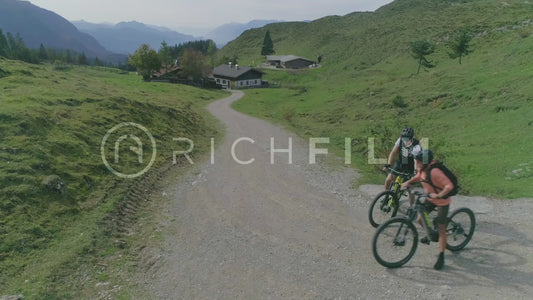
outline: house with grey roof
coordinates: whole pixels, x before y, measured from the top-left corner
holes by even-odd
[[[279,68],[294,69],[298,69],[307,68],[315,64],[315,62],[308,59],[292,55],[266,55],[267,64]]]
[[[262,77],[264,73],[259,70],[255,69],[251,67],[244,67],[237,65],[232,65],[231,63],[229,64],[220,65],[214,68],[213,72],[213,76],[217,84],[221,85],[224,88],[229,88],[236,89],[250,87],[260,87],[262,84]]]

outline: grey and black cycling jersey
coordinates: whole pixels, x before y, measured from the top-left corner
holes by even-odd
[[[403,158],[402,161],[406,162],[413,159],[418,153],[422,151],[422,148],[419,142],[413,139],[413,143],[408,147],[402,144],[402,139],[400,138],[396,141],[395,146],[400,148],[400,157]]]

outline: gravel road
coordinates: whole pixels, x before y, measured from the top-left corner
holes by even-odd
[[[352,187],[358,176],[352,169],[343,166],[344,159],[318,153],[316,164],[309,164],[309,142],[277,126],[236,112],[229,105],[243,95],[236,90],[231,97],[212,103],[207,109],[227,126],[224,141],[216,141],[216,151],[202,163],[197,161],[192,171],[164,187],[162,192],[168,200],[161,212],[159,229],[163,241],[160,247],[147,250],[151,257],[137,280],[140,287],[152,299],[260,299],[264,298],[317,299],[434,299],[530,299],[533,295],[533,228],[530,215],[533,211],[533,199],[519,199],[510,201],[458,196],[453,204],[470,206],[476,213],[478,225],[472,241],[465,250],[457,253],[446,252],[446,267],[440,272],[432,268],[439,252],[436,242],[428,246],[420,244],[414,258],[400,269],[386,269],[375,261],[371,252],[371,240],[375,229],[368,223],[367,212],[371,198],[380,190],[381,186],[362,186],[356,191]],[[293,138],[291,156],[281,151],[289,148],[289,138]],[[271,137],[274,143],[274,163],[271,163]],[[327,144],[317,144],[317,148],[327,148]]]

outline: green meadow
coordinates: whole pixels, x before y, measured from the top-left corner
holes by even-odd
[[[95,269],[101,258],[112,255],[120,249],[114,242],[121,234],[121,229],[135,220],[135,207],[143,207],[135,201],[145,201],[141,194],[148,194],[152,184],[170,168],[186,168],[183,156],[174,167],[172,152],[188,150],[189,145],[174,141],[174,138],[186,137],[194,141],[193,160],[209,149],[209,137],[219,137],[215,121],[206,114],[204,108],[210,101],[223,97],[226,92],[205,90],[181,85],[143,82],[141,77],[114,69],[86,67],[59,67],[52,65],[32,65],[0,58],[0,270],[0,294],[23,294],[28,299],[78,298],[81,288],[106,279],[106,274]],[[132,122],[144,126],[153,137],[157,147],[154,164],[146,174],[136,179],[126,179],[116,176],[104,165],[101,153],[102,140],[110,129],[124,122]],[[115,169],[124,174],[134,173],[138,156],[127,148],[137,146],[131,143],[121,148],[119,165],[113,161],[113,142],[105,146],[105,157]],[[145,162],[151,159],[153,151],[142,153]],[[110,136],[109,140],[117,139],[117,134],[129,134],[125,129]],[[138,130],[132,134],[144,138],[143,133]]]
[[[264,70],[266,81],[282,83],[280,89],[248,90],[245,98],[233,106],[238,110],[282,124],[303,137],[331,137],[329,149],[344,157],[346,137],[351,138],[352,166],[364,175],[360,183],[383,183],[382,165],[369,163],[369,138],[374,140],[374,158],[386,158],[402,128],[412,125],[418,139],[425,138],[439,160],[443,161],[456,172],[460,180],[462,194],[490,196],[500,198],[533,197],[533,156],[530,151],[533,146],[533,37],[532,3],[520,1],[396,1],[372,13],[356,13],[341,17],[329,17],[308,23],[280,23],[248,31],[219,52],[229,57],[238,56],[240,65],[256,65],[264,59],[258,55],[265,31],[270,30],[276,54],[293,54],[313,59],[315,55],[323,54],[321,68],[304,70]],[[418,39],[427,39],[436,45],[435,52],[427,57],[436,67],[423,69],[417,75],[417,62],[410,56],[409,43]],[[453,35],[466,28],[473,35],[470,44],[472,53],[462,59],[462,64],[450,58],[447,44]]]

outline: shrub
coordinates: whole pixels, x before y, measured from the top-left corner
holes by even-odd
[[[71,67],[67,64],[61,61],[55,61],[54,64],[54,70],[61,71],[66,71],[70,69]]]
[[[393,101],[392,102],[394,106],[400,108],[404,108],[408,107],[408,106],[407,102],[406,104],[402,96],[398,95],[393,99]]]
[[[1,68],[0,69],[0,78],[5,77],[9,75],[9,72],[5,71]]]

